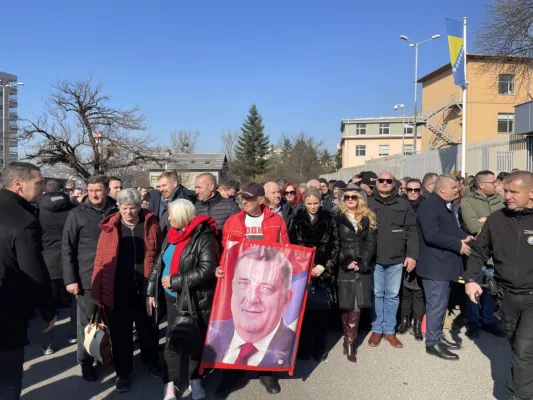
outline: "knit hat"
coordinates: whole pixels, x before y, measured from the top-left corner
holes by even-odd
[[[344,181],[340,180],[338,182],[337,180],[333,186],[335,188],[343,189],[347,187],[347,185]]]

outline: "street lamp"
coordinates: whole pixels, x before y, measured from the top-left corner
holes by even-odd
[[[402,158],[405,154],[405,147],[404,149],[405,141],[405,105],[403,104],[397,104],[394,106],[394,110],[402,109]]]
[[[415,69],[414,92],[414,99],[413,122],[413,153],[416,154],[417,150],[417,127],[416,123],[417,113],[417,97],[418,63],[418,50],[419,46],[430,41],[440,38],[441,34],[434,34],[431,38],[418,43],[413,41],[409,40],[407,36],[403,35],[400,36],[400,39],[408,42],[410,47],[415,47]]]
[[[6,96],[6,88],[10,88],[18,86],[24,86],[23,82],[4,83],[5,79],[3,79],[3,83],[0,86],[2,87],[3,121],[3,167],[6,168],[8,164],[9,156],[10,152],[9,137],[9,109],[8,111],[9,103],[9,96],[10,95]]]

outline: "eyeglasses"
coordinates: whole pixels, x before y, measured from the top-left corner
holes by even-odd
[[[421,189],[419,188],[407,188],[406,191],[409,192],[420,193],[421,191]]]
[[[292,196],[296,195],[296,191],[286,191],[284,192],[285,196],[287,196],[292,195]]]
[[[355,195],[344,195],[343,199],[345,200],[343,201],[358,200],[359,198],[359,196]]]
[[[395,181],[392,179],[384,179],[382,178],[378,179],[378,181],[380,184],[388,183],[386,184],[391,184]]]

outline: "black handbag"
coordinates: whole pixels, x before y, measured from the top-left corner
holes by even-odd
[[[179,299],[176,303],[177,314],[170,327],[168,338],[170,351],[180,354],[201,354],[203,347],[205,338],[200,329],[198,322],[198,314],[195,306],[192,300],[188,286],[185,284],[180,295]],[[188,308],[184,309],[185,301]]]
[[[307,287],[308,291],[307,303],[306,304],[306,309],[313,310],[324,310],[331,309],[335,305],[336,301],[335,297],[335,293],[331,286],[319,279],[313,278]]]

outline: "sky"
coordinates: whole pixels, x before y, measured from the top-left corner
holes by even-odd
[[[408,113],[413,109],[414,50],[398,37],[406,34],[412,41],[421,41],[441,33],[441,38],[420,46],[419,77],[450,62],[445,27],[445,17],[461,20],[468,16],[468,52],[474,52],[475,32],[485,18],[483,0],[432,0],[376,1],[344,0],[314,1],[265,0],[259,1],[223,0],[153,0],[95,0],[88,2],[65,0],[16,0],[3,5],[3,33],[9,39],[3,41],[0,71],[16,74],[25,86],[19,89],[19,117],[32,119],[43,113],[43,103],[57,79],[79,80],[92,74],[95,82],[103,82],[114,106],[139,106],[146,118],[150,133],[164,145],[169,143],[172,130],[200,131],[196,152],[217,152],[221,150],[220,132],[239,129],[252,103],[256,104],[264,119],[265,131],[276,144],[281,134],[296,135],[302,131],[322,142],[333,153],[340,139],[340,121],[347,118],[394,115],[393,105],[404,102]]]

